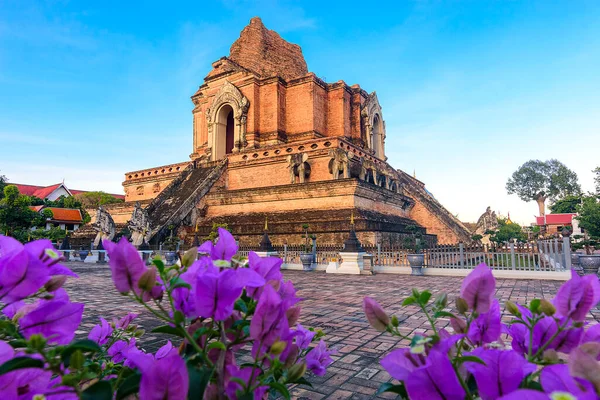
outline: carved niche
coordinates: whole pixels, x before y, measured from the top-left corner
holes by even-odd
[[[206,119],[208,126],[208,148],[206,152],[209,156],[214,153],[212,150],[216,144],[215,133],[218,114],[223,105],[228,105],[232,107],[236,126],[233,151],[238,152],[248,145],[246,138],[246,130],[247,114],[250,104],[248,99],[242,94],[238,88],[228,81],[225,82],[215,96],[210,107],[206,111]]]
[[[385,160],[384,147],[386,135],[385,130],[385,122],[382,115],[382,109],[379,103],[376,92],[372,92],[368,96],[361,109],[361,124],[364,130],[363,136],[363,140],[368,143],[368,147],[374,155],[381,159]]]

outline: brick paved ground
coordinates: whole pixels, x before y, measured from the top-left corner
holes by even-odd
[[[303,299],[301,324],[325,330],[328,345],[339,350],[335,360],[324,377],[310,377],[313,388],[299,386],[292,389],[292,395],[296,398],[318,399],[371,398],[380,384],[389,381],[390,377],[380,366],[378,360],[390,350],[398,346],[400,342],[388,335],[377,332],[368,325],[361,309],[361,304],[363,296],[371,296],[378,300],[388,312],[396,314],[401,321],[401,331],[406,334],[428,332],[427,319],[413,306],[403,308],[399,305],[403,299],[409,296],[412,288],[424,289],[429,287],[434,296],[445,291],[449,297],[449,305],[453,303],[460,289],[462,278],[442,277],[414,277],[402,275],[350,276],[338,275],[334,276],[316,272],[285,271],[285,277],[292,280]],[[98,316],[119,317],[128,312],[140,312],[139,323],[150,332],[151,328],[158,325],[142,308],[117,293],[112,284],[108,266],[98,267],[80,263],[70,263],[71,268],[82,277],[68,284],[67,288],[74,301],[84,301],[86,306],[81,334],[86,334],[98,321]],[[535,298],[552,298],[562,282],[552,281],[512,280],[497,280],[497,295],[502,304],[507,300],[523,303]],[[162,336],[148,333],[141,342],[147,350],[154,351],[166,338]],[[600,320],[600,310],[594,310],[588,318]]]

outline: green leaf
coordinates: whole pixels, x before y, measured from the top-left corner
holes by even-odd
[[[413,296],[411,296],[407,298],[402,302],[402,306],[405,306],[413,304],[417,301],[416,300]]]
[[[290,400],[290,394],[286,386],[278,382],[273,382],[269,383],[270,387],[280,393],[286,400]]]
[[[408,395],[404,386],[402,383],[395,385],[391,383],[387,382],[380,385],[379,389],[377,390],[376,395],[379,395],[386,392],[389,392],[397,394],[401,396],[401,398],[408,398]]]
[[[313,386],[306,378],[302,377],[294,381],[294,383],[300,384],[308,386],[312,388]]]
[[[99,381],[87,388],[82,394],[81,400],[112,400],[112,388],[110,383],[106,381]]]
[[[234,309],[243,313],[246,314],[248,313],[248,309],[245,301],[240,298],[235,302]]]
[[[16,349],[21,348],[27,347],[27,341],[22,339],[18,339],[10,342],[9,343],[10,346]]]
[[[422,292],[419,297],[419,303],[423,305],[426,305],[431,297],[433,295],[428,291],[426,290]]]
[[[173,289],[183,287],[190,289],[191,289],[191,285],[183,280],[183,279],[177,276],[170,280],[170,287]]]
[[[433,314],[434,318],[446,317],[453,318],[457,318],[454,314],[446,311],[438,311]]]
[[[485,362],[478,357],[474,356],[462,356],[455,359],[455,363],[458,365],[463,363],[466,362],[474,362],[485,366],[486,365]]]
[[[188,399],[202,399],[206,388],[208,384],[213,373],[213,370],[205,368],[199,369],[188,363],[187,367],[189,379]]]
[[[534,299],[530,302],[530,306],[529,307],[532,312],[532,313],[536,314],[539,313],[539,309],[541,304],[541,300],[539,299]]]
[[[35,359],[28,357],[16,357],[0,365],[0,375],[6,374],[6,373],[20,369],[29,368],[43,368],[44,364],[42,360]]]
[[[216,341],[211,343],[205,348],[208,350],[215,349],[226,350],[226,345],[219,341]]]
[[[157,269],[161,275],[163,274],[165,270],[165,266],[161,259],[160,260],[160,256],[156,256],[156,258],[154,258],[152,262],[157,268]]]
[[[61,355],[61,359],[64,365],[64,366],[68,367],[70,364],[70,359],[72,354],[79,350],[83,353],[95,353],[101,351],[101,347],[96,343],[88,339],[84,339],[75,342],[68,346],[62,351]]]
[[[138,392],[141,378],[141,375],[138,373],[134,373],[125,379],[118,389],[116,395],[116,400],[122,400],[128,396]]]
[[[185,321],[185,316],[180,310],[176,310],[174,313],[174,320],[177,325],[182,325]]]
[[[412,291],[412,295],[415,299],[419,299],[420,296],[420,292],[415,288],[413,288]]]
[[[418,335],[413,336],[412,341],[411,339],[410,347],[416,346],[418,342],[424,339],[425,339],[425,337],[417,334]]]
[[[171,325],[164,325],[153,329],[151,332],[156,333],[160,333],[169,334],[177,336],[184,338],[185,336],[183,332],[182,332],[180,328],[169,326]]]

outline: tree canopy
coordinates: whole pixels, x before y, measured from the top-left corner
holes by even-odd
[[[554,201],[569,195],[577,195],[581,194],[581,188],[578,182],[577,174],[559,161],[555,159],[545,161],[535,160],[529,160],[517,169],[508,180],[506,186],[508,194],[517,194],[522,201],[540,200],[548,198]]]
[[[596,194],[599,195],[600,195],[600,167],[597,167],[592,171],[595,175],[594,179]]]
[[[504,218],[498,218],[498,230],[491,232],[490,241],[498,243],[503,243],[509,241],[510,239],[514,239],[518,241],[527,241],[527,236],[520,225],[513,222],[508,222],[508,219]]]
[[[600,203],[597,196],[584,196],[581,203],[578,207],[577,210],[579,214],[576,218],[578,220],[580,228],[583,228],[586,234],[593,239],[600,240]]]
[[[85,208],[97,208],[102,205],[123,202],[123,200],[116,198],[112,195],[101,191],[92,191],[94,192],[89,192],[77,194],[75,198],[81,202]]]
[[[552,213],[576,213],[578,205],[582,202],[582,196],[574,195],[568,195],[563,198],[559,199],[552,203],[549,207]]]
[[[30,197],[21,194],[16,186],[12,185],[8,185],[4,187],[2,200],[0,200],[0,228],[3,234],[7,234],[16,238],[22,241],[26,241],[29,235],[31,228],[44,226],[47,218],[52,218],[52,212],[49,210],[44,210],[41,214],[30,209]]]

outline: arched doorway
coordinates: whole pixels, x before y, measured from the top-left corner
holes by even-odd
[[[235,140],[235,128],[233,108],[228,104],[224,104],[219,110],[217,116],[215,134],[215,155],[216,159],[221,159],[225,157],[225,155],[233,152]]]

